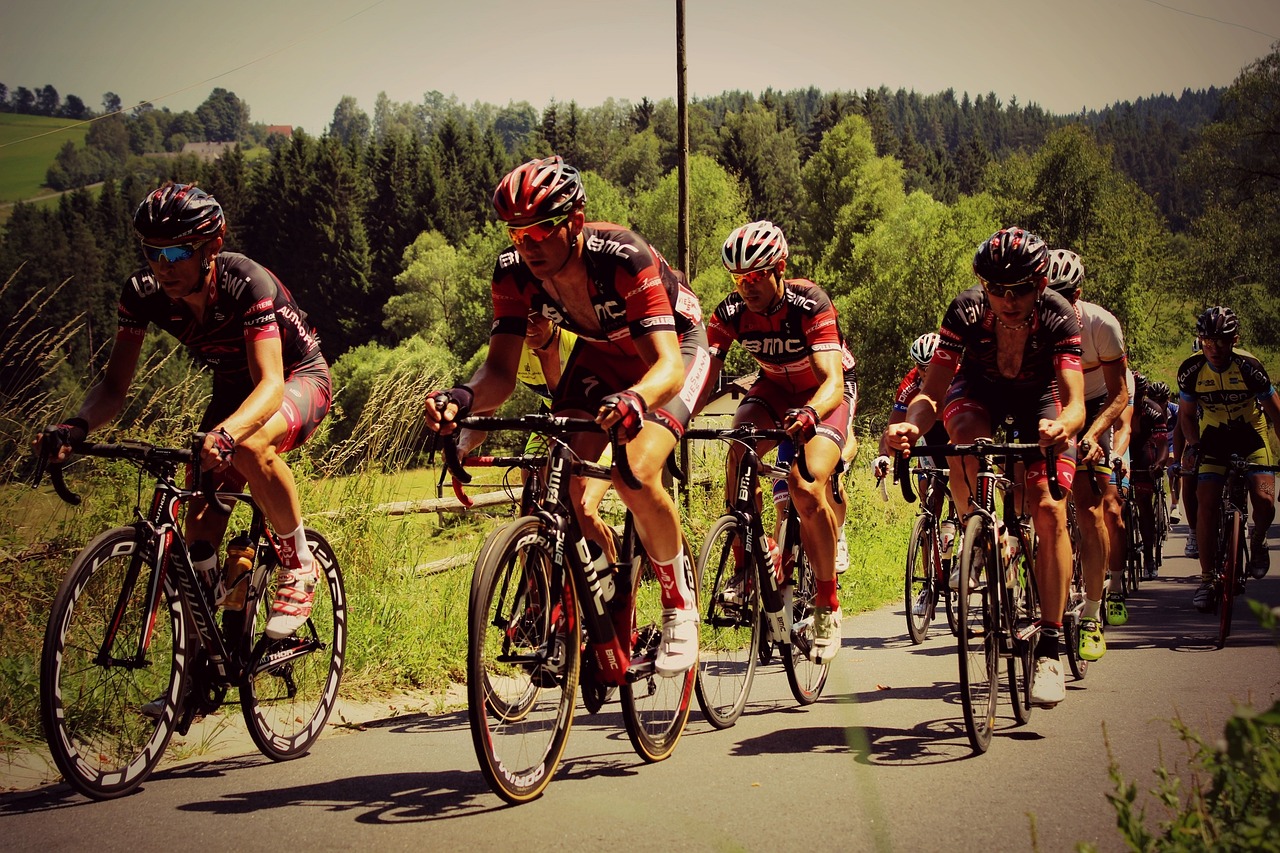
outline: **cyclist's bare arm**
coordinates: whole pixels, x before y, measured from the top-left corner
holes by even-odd
[[[1083,373],[1077,369],[1069,369],[1059,366],[1056,370],[1059,392],[1063,402],[1063,407],[1057,418],[1041,422],[1041,443],[1045,445],[1057,444],[1079,434],[1085,418],[1084,389]]]
[[[491,337],[489,349],[485,361],[465,384],[472,390],[474,397],[471,407],[472,411],[494,411],[510,396],[516,385],[518,364],[525,337],[520,335],[496,334]],[[444,411],[437,410],[435,400],[429,396],[424,406],[428,427],[437,431],[452,432],[452,421],[457,417],[457,407],[452,402],[446,405]]]
[[[116,339],[102,378],[89,390],[76,415],[87,422],[89,432],[113,420],[122,409],[138,363],[142,342],[140,338],[125,336]],[[71,455],[71,447],[61,446],[57,455],[52,461],[61,462]]]
[[[1280,400],[1274,390],[1267,397],[1261,401],[1261,406],[1270,424],[1278,442],[1280,442]],[[1279,443],[1276,447],[1280,447]]]
[[[1092,444],[1089,455],[1084,461],[1099,462],[1102,458],[1102,448],[1098,438],[1120,418],[1129,402],[1125,361],[1120,361],[1104,363],[1099,368],[1103,372],[1107,393],[1107,403],[1095,419],[1084,436]]]
[[[649,367],[645,374],[629,389],[639,395],[649,409],[665,404],[678,394],[684,383],[684,365],[678,337],[674,331],[661,330],[633,340],[639,354]],[[609,428],[620,418],[615,409],[610,409],[598,419],[602,426]]]
[[[930,429],[937,420],[940,406],[955,375],[954,370],[949,371],[934,364],[924,378],[919,392],[911,402],[904,418],[886,429],[885,440],[889,449],[907,451],[916,440]]]
[[[825,350],[818,352],[810,353],[809,359],[816,377],[820,384],[811,396],[808,402],[818,415],[819,420],[828,416],[840,406],[844,397],[844,377],[842,369],[842,354],[840,350]]]

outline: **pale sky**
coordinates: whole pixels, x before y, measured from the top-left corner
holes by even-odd
[[[540,110],[552,99],[589,108],[610,98],[655,101],[675,96],[675,0],[452,0],[221,0],[204,4],[151,0],[6,0],[0,19],[0,80],[11,88],[54,85],[61,95],[76,94],[96,110],[105,91],[115,91],[127,107],[145,99],[177,111],[196,108],[214,87],[227,88],[250,106],[252,121],[299,126],[316,135],[325,129],[341,96],[352,95],[370,116],[379,90],[398,102],[418,102],[428,90],[498,105],[524,100]],[[687,82],[690,96],[710,96],[732,88],[757,93],[815,86],[825,91],[886,87],[930,94],[946,89],[1035,103],[1054,113],[1069,113],[1154,94],[1228,85],[1249,62],[1267,54],[1280,38],[1280,0],[695,0],[686,0]]]

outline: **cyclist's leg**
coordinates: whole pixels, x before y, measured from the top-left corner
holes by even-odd
[[[1253,528],[1250,549],[1250,569],[1253,577],[1259,579],[1265,576],[1269,568],[1269,555],[1266,540],[1268,531],[1275,517],[1275,474],[1260,473],[1249,476],[1250,499]]]
[[[1200,568],[1200,585],[1193,598],[1193,604],[1197,609],[1206,610],[1212,608],[1213,584],[1217,556],[1218,518],[1221,506],[1221,494],[1224,477],[1221,467],[1201,462],[1196,483],[1196,501],[1197,505],[1196,528]]]
[[[997,409],[993,408],[994,400],[979,385],[960,374],[953,382],[948,392],[943,411],[943,419],[946,430],[953,443],[960,444],[970,443],[979,438],[992,436]],[[949,457],[947,461],[950,469],[950,490],[958,513],[963,518],[970,513],[970,485],[976,475],[978,464],[974,457]]]
[[[830,480],[841,460],[843,433],[829,421],[834,420],[841,428],[847,420],[842,405],[832,417],[819,426],[818,434],[804,446],[806,465],[814,481],[806,483],[797,467],[793,467],[788,478],[789,491],[800,522],[800,539],[816,581],[814,645],[819,663],[826,663],[834,657],[840,648],[842,613],[838,597],[835,560],[838,525],[830,487]]]

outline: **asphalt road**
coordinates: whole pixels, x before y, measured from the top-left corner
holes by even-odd
[[[1108,754],[1144,792],[1155,786],[1154,768],[1162,761],[1189,782],[1186,749],[1169,723],[1176,717],[1214,741],[1237,701],[1268,707],[1280,694],[1280,651],[1239,602],[1235,633],[1224,650],[1215,650],[1216,620],[1191,610],[1194,562],[1181,557],[1184,527],[1177,527],[1162,576],[1130,598],[1130,624],[1108,630],[1108,652],[1081,683],[1068,680],[1068,700],[1055,709],[1037,709],[1026,726],[1016,727],[1005,704],[988,754],[974,756],[963,732],[954,649],[944,621],[920,647],[910,645],[900,604],[845,620],[845,641],[820,702],[798,709],[779,666],[759,670],[748,710],[734,728],[716,732],[694,711],[684,738],[669,761],[645,766],[630,749],[615,703],[591,717],[580,711],[558,774],[540,801],[510,808],[489,791],[477,767],[464,712],[406,715],[373,721],[361,732],[335,731],[300,760],[276,765],[256,753],[171,767],[156,773],[138,793],[121,801],[92,804],[62,784],[0,797],[0,848],[7,850],[330,850],[587,849],[620,842],[627,850],[1071,850],[1082,840],[1106,850],[1123,850],[1109,802]],[[1275,605],[1280,602],[1280,579],[1251,582],[1248,595]],[[1164,815],[1162,807],[1143,795],[1151,826]]]

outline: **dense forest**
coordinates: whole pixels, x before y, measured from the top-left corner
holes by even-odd
[[[1199,305],[1221,301],[1247,307],[1246,332],[1257,344],[1280,344],[1280,308],[1266,284],[1276,278],[1280,156],[1266,141],[1280,132],[1280,54],[1273,53],[1248,67],[1230,87],[1163,95],[1065,117],[987,95],[877,91],[728,92],[690,103],[691,281],[709,311],[730,287],[718,253],[727,231],[750,219],[771,218],[787,229],[794,273],[815,280],[832,294],[860,365],[864,415],[881,418],[911,339],[933,327],[953,295],[970,284],[973,247],[999,226],[1017,223],[1082,254],[1088,274],[1085,294],[1121,317],[1136,361],[1184,336]],[[670,259],[676,257],[676,105],[672,102],[551,103],[540,112],[527,103],[465,105],[432,91],[419,103],[396,103],[381,94],[371,115],[343,97],[323,135],[266,136],[234,93],[218,88],[195,112],[109,109],[92,124],[83,149],[68,143],[50,169],[50,179],[71,187],[101,181],[100,190],[75,189],[54,209],[17,204],[0,240],[0,309],[7,318],[38,310],[21,328],[24,341],[55,340],[65,357],[53,372],[35,347],[0,346],[0,404],[15,412],[13,393],[45,370],[50,384],[99,368],[114,331],[118,288],[140,261],[130,230],[131,210],[149,189],[170,178],[200,183],[223,203],[231,226],[226,248],[247,253],[272,268],[295,293],[317,326],[339,382],[339,405],[358,411],[366,366],[400,358],[444,358],[460,373],[487,342],[488,280],[505,235],[492,219],[488,199],[501,174],[523,160],[556,152],[586,172],[589,217],[634,226]],[[191,139],[241,142],[212,163],[177,152]]]

